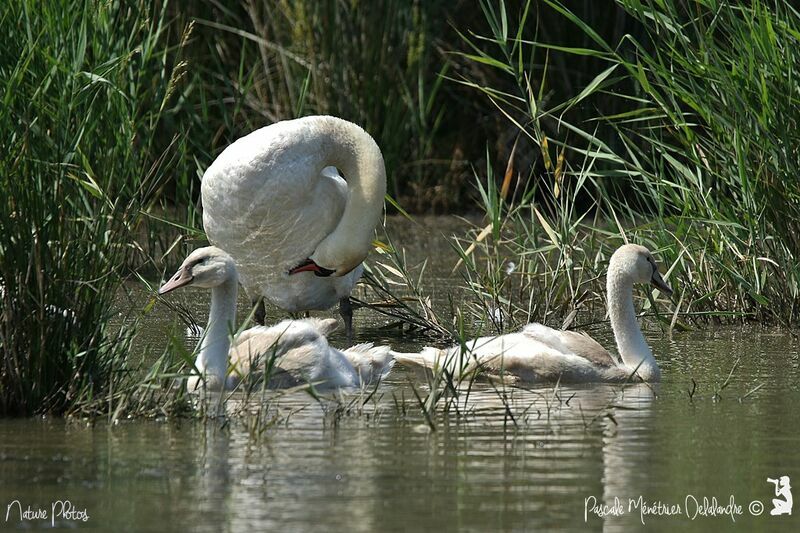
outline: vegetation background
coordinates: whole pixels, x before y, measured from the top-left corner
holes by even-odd
[[[684,328],[692,320],[750,320],[794,326],[800,301],[799,228],[800,12],[784,1],[651,0],[581,1],[248,0],[242,3],[72,0],[57,3],[14,0],[0,5],[0,24],[6,37],[0,47],[0,265],[0,413],[106,411],[120,399],[133,371],[127,356],[138,313],[120,318],[113,304],[127,279],[163,270],[161,253],[174,249],[176,229],[184,235],[197,234],[199,178],[216,155],[238,136],[275,121],[315,113],[334,114],[361,124],[382,146],[390,179],[389,212],[480,213],[483,222],[454,243],[471,297],[453,315],[474,314],[499,332],[531,319],[548,321],[602,303],[602,272],[609,253],[627,238],[650,246],[664,261],[677,290],[665,324]],[[439,316],[436,329],[456,335],[458,320]],[[394,274],[376,271],[378,280]]]

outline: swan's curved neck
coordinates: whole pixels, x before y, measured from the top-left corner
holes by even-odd
[[[212,289],[211,304],[208,324],[204,335],[201,341],[195,364],[198,370],[206,375],[206,379],[216,387],[224,388],[227,371],[230,342],[229,334],[235,326],[236,313],[237,279],[230,279]]]
[[[633,283],[619,272],[610,269],[608,273],[607,286],[609,312],[611,323],[619,353],[625,365],[632,371],[636,369],[637,374],[645,380],[650,381],[658,378],[660,373],[657,363],[642,333],[635,313],[633,301]]]
[[[320,266],[335,267],[343,264],[352,269],[364,259],[364,250],[369,250],[373,237],[373,231],[381,216],[386,188],[386,176],[383,158],[380,149],[372,138],[363,129],[349,122],[338,120],[325,120],[320,127],[327,133],[322,148],[326,156],[324,166],[335,166],[341,170],[348,185],[348,195],[342,217],[334,231],[318,245],[312,257]]]

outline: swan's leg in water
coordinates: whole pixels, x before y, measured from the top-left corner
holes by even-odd
[[[252,304],[255,308],[254,319],[257,325],[265,326],[265,322],[266,314],[265,305],[263,297],[259,297],[259,298],[253,301]]]
[[[353,334],[352,320],[353,318],[353,309],[351,301],[349,297],[344,297],[339,300],[339,312],[345,324],[345,329],[348,340],[352,340]]]

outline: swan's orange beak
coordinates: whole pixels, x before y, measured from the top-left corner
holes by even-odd
[[[191,283],[195,279],[191,273],[191,268],[187,266],[182,266],[170,280],[165,283],[159,288],[158,292],[159,296],[165,294],[175,289],[182,287]]]
[[[335,271],[319,266],[312,259],[308,258],[297,266],[289,270],[287,274],[291,275],[308,271],[312,272],[319,277],[328,277],[335,273]]]

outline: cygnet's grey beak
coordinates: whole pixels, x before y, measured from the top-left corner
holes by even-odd
[[[158,292],[159,296],[165,294],[173,290],[189,284],[193,281],[193,277],[191,273],[191,268],[187,266],[182,266],[170,280],[165,283],[159,288]]]
[[[654,268],[653,274],[651,278],[651,285],[660,290],[660,291],[668,296],[672,295],[673,291],[669,285],[665,282],[658,270]]]

